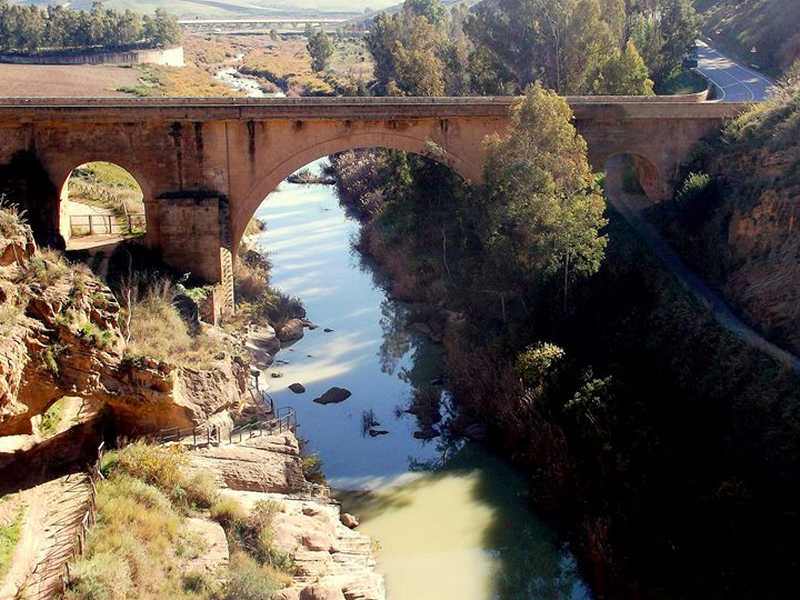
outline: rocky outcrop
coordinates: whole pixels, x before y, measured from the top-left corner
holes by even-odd
[[[304,334],[304,321],[300,319],[294,318],[295,319],[290,319],[277,331],[277,337],[281,342],[286,343],[292,342],[301,339]]]
[[[3,228],[2,235],[0,235],[0,265],[2,267],[14,264],[19,264],[23,261],[31,257],[36,252],[36,247],[32,233],[29,228],[21,227],[12,227],[10,228]]]
[[[273,363],[274,357],[281,348],[281,342],[278,338],[274,329],[270,325],[266,324],[256,327],[252,327],[247,334],[245,343],[245,347],[257,367],[264,369],[268,367]]]
[[[11,236],[0,243],[0,256],[13,256],[13,261],[0,267],[0,309],[3,319],[0,340],[0,435],[31,433],[31,418],[43,412],[61,396],[71,395],[111,406],[118,419],[118,432],[129,434],[143,433],[169,426],[186,427],[201,423],[246,401],[248,365],[239,358],[223,353],[215,357],[213,369],[203,370],[177,366],[145,357],[132,358],[123,354],[124,343],[118,322],[120,307],[109,289],[82,267],[65,264],[55,257],[37,254],[30,235]]]
[[[720,236],[718,223],[712,220],[707,227],[705,244],[711,245],[713,254],[706,262],[717,265],[709,275],[718,280],[728,298],[771,338],[795,353],[800,352],[800,265],[797,258],[800,253],[800,180],[797,176],[797,166],[800,159],[800,139],[784,132],[785,142],[776,142],[773,129],[757,132],[755,140],[747,140],[719,158],[712,166],[712,172],[729,182],[733,191],[726,189],[722,211],[728,215],[727,238]],[[792,127],[790,120],[797,121],[800,111],[795,107],[782,113],[786,122],[774,126],[775,131]],[[757,121],[763,117],[752,117]]]
[[[371,539],[350,528],[358,524],[354,516],[340,513],[339,505],[330,500],[327,487],[305,481],[302,472],[302,460],[297,440],[293,434],[285,432],[276,435],[250,438],[237,445],[225,445],[197,450],[189,454],[189,468],[212,473],[224,495],[235,497],[248,511],[261,501],[268,501],[277,508],[272,517],[273,543],[276,550],[287,553],[292,557],[296,572],[292,585],[273,594],[272,600],[290,600],[313,599],[381,600],[385,597],[383,579],[375,570]]]

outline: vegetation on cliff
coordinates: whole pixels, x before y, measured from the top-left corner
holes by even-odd
[[[445,335],[449,376],[460,413],[451,424],[457,431],[475,420],[488,425],[491,442],[528,471],[537,502],[570,523],[580,556],[594,571],[597,593],[620,599],[658,591],[668,597],[765,597],[787,587],[797,553],[790,550],[800,526],[791,508],[800,497],[795,473],[800,440],[794,427],[800,408],[797,376],[721,329],[707,311],[682,290],[613,211],[601,237],[589,236],[589,248],[600,248],[606,239],[605,259],[593,275],[572,279],[566,306],[563,301],[563,264],[554,252],[555,263],[515,260],[512,239],[527,252],[536,252],[548,231],[540,226],[525,232],[524,223],[537,223],[537,217],[525,213],[537,206],[537,193],[519,194],[524,203],[492,203],[493,195],[477,193],[471,203],[462,183],[443,167],[419,158],[379,154],[336,156],[345,198],[356,196],[359,212],[367,218],[360,244],[388,271],[392,293],[406,299],[423,300],[463,315]],[[793,144],[796,119],[769,112],[755,120],[732,124],[728,134],[744,142],[761,118],[777,129],[775,148]],[[498,179],[498,189],[513,191],[534,177],[526,167],[523,177],[502,164],[507,176]],[[509,208],[509,226],[494,228],[494,238],[483,236],[492,221],[486,210]],[[494,257],[485,242],[499,236],[506,248]],[[685,198],[706,179],[698,176],[683,192]],[[781,564],[769,582],[756,575]],[[558,277],[547,276],[547,264],[558,265]],[[548,175],[559,172],[566,161],[549,166]],[[422,165],[411,174],[406,165],[414,160]],[[518,213],[526,217],[520,224],[512,220]]]
[[[800,84],[782,86],[776,95],[730,122],[718,137],[707,141],[696,149],[674,201],[658,208],[658,219],[686,260],[722,290],[735,306],[742,310],[748,319],[774,341],[796,352],[800,351],[800,336],[795,307],[800,297],[800,281],[796,258],[800,242],[794,232],[799,180],[797,166],[800,155]]]
[[[696,0],[697,8],[702,10],[705,21],[703,30],[712,40],[747,64],[754,63],[775,78],[790,69],[793,63],[800,58],[800,34],[797,27],[800,22],[800,4],[793,0]]]
[[[262,507],[247,516],[243,510],[221,500],[210,476],[202,474],[186,476],[186,462],[179,448],[163,448],[137,443],[107,454],[101,467],[106,478],[97,485],[97,523],[88,534],[86,552],[72,564],[70,585],[65,595],[66,600],[166,598],[221,600],[245,600],[266,599],[272,591],[284,586],[289,579],[289,574],[275,567],[269,557],[278,554],[270,548],[270,507]],[[210,515],[221,522],[230,537],[237,539],[244,535],[253,542],[239,544],[242,556],[232,555],[229,567],[213,572],[187,568],[205,549],[205,540],[192,533],[185,520],[189,516]]]

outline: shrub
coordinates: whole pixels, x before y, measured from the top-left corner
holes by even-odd
[[[553,344],[540,342],[535,345],[529,347],[518,355],[515,364],[515,369],[522,379],[523,383],[530,388],[535,388],[542,384],[546,378],[552,375],[562,362],[565,356],[564,350]]]
[[[286,577],[267,567],[258,565],[253,558],[242,552],[231,553],[230,568],[230,574],[224,600],[268,600],[273,593],[285,585]]]
[[[121,557],[109,552],[100,552],[88,558],[81,558],[71,565],[69,586],[64,596],[65,600],[125,600],[132,585],[131,571],[128,565]]]
[[[676,201],[680,204],[687,204],[699,198],[706,193],[712,182],[711,177],[705,173],[690,172],[686,177],[676,195]]]
[[[206,474],[187,475],[184,470],[186,462],[178,446],[161,447],[138,442],[118,451],[110,452],[104,456],[102,469],[105,474],[122,473],[130,477],[135,478],[162,491],[176,507],[183,510],[194,507],[207,508],[216,500],[216,489],[210,476]]]
[[[235,548],[247,554],[260,565],[269,565],[277,569],[289,572],[293,570],[293,563],[291,557],[287,554],[276,550],[272,545],[272,518],[278,507],[275,503],[261,501],[256,503],[249,514],[235,498],[226,497],[221,499],[211,507],[211,516],[221,524],[227,535],[230,547]]]

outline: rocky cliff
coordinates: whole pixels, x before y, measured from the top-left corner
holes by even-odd
[[[800,175],[800,87],[784,89],[774,98],[753,109],[728,125],[720,140],[711,143],[690,168],[695,171],[705,171],[710,177],[708,187],[678,195],[678,217],[669,226],[672,240],[689,262],[720,287],[734,306],[752,323],[763,330],[768,337],[792,351],[800,353]]]
[[[135,434],[170,426],[192,426],[237,406],[245,399],[247,383],[247,365],[237,357],[223,352],[212,358],[213,369],[194,369],[148,358],[128,356],[118,321],[120,307],[110,290],[84,267],[68,264],[57,253],[37,251],[29,228],[15,223],[3,208],[3,234],[0,238],[0,435],[31,432],[30,418],[45,411],[51,404],[64,395],[77,396],[113,408],[120,433]]]

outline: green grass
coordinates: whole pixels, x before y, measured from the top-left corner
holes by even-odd
[[[38,429],[40,433],[44,438],[48,438],[55,434],[62,417],[64,406],[67,402],[65,398],[62,398],[50,406],[46,412],[42,414]]]
[[[0,500],[0,581],[2,581],[11,565],[14,553],[21,534],[21,528],[25,513],[25,506],[20,503],[17,495],[10,498]],[[2,519],[4,512],[6,513],[5,523]]]
[[[166,598],[181,600],[242,600],[267,599],[271,593],[287,584],[291,577],[274,566],[287,564],[283,556],[271,549],[271,516],[276,508],[272,505],[258,506],[248,514],[236,501],[219,499],[209,475],[187,476],[185,455],[178,449],[136,443],[104,455],[101,469],[107,478],[97,485],[97,523],[88,535],[86,554],[70,565],[72,579],[64,600],[130,600]],[[187,532],[185,517],[204,513],[209,506],[211,515],[224,525],[232,549],[229,569],[209,575],[186,570],[187,561],[200,555],[206,549],[204,541]]]

